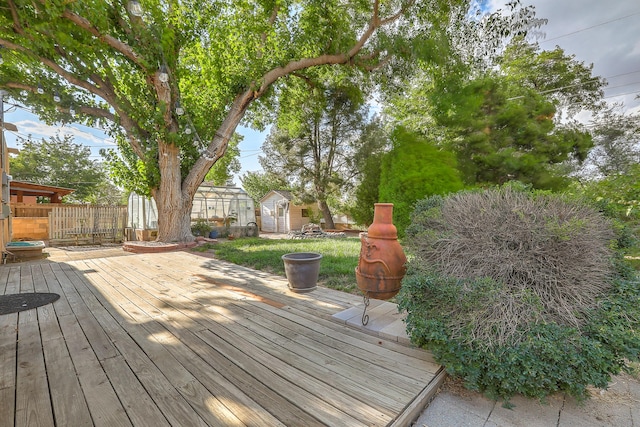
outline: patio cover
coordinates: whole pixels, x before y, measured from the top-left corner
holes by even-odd
[[[22,203],[24,196],[40,196],[50,198],[50,203],[61,203],[62,197],[76,191],[73,189],[65,188],[20,181],[10,181],[10,195],[17,195],[17,202]]]

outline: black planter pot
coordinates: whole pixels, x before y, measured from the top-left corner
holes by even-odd
[[[316,289],[322,255],[318,253],[308,252],[301,252],[299,253],[290,253],[282,256],[284,264],[286,277],[289,283],[289,289],[294,292],[309,292]]]

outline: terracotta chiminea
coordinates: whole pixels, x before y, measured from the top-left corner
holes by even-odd
[[[365,313],[369,302],[369,298],[385,300],[393,297],[399,292],[402,279],[406,272],[406,257],[397,239],[397,228],[392,224],[393,203],[375,203],[374,220],[367,232],[360,233],[361,243],[361,251],[358,265],[355,270],[358,288],[364,293],[365,305]],[[363,314],[363,324],[367,323],[369,317]]]

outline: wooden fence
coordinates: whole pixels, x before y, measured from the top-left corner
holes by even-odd
[[[127,220],[127,206],[96,206],[90,205],[88,206],[57,206],[52,209],[49,215],[49,236],[51,245],[74,242],[78,244],[83,243],[122,242],[124,238],[124,232]]]
[[[16,218],[20,217],[21,218],[26,217],[31,218],[36,217],[47,218],[54,207],[63,206],[65,205],[61,204],[44,204],[22,203],[11,202],[12,217]]]

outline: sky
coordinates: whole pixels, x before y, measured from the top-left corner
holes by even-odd
[[[622,102],[629,112],[640,112],[640,99],[635,99],[640,93],[640,1],[633,0],[522,0],[522,4],[535,6],[537,18],[547,18],[549,23],[540,29],[546,35],[537,41],[542,49],[552,50],[558,45],[568,54],[575,55],[575,59],[593,65],[593,75],[604,77],[608,84],[604,95],[609,103]],[[62,127],[45,125],[35,116],[22,109],[5,104],[5,120],[18,126],[18,134],[24,137],[30,134],[37,138],[47,138],[59,132],[63,134],[72,133],[76,142],[90,147],[95,159],[99,159],[98,149],[114,147],[114,142],[99,130],[75,124]],[[235,179],[236,185],[241,185],[239,177],[249,171],[261,171],[258,159],[266,134],[242,127],[237,131],[245,137],[240,146],[240,160],[242,169]],[[8,147],[16,147],[17,134],[5,131]],[[491,10],[504,8],[505,1],[489,0],[487,4]]]
[[[558,45],[568,54],[575,55],[575,59],[593,65],[593,75],[604,77],[608,84],[605,90],[605,98],[607,102],[623,102],[629,112],[640,112],[640,99],[635,99],[640,93],[640,0],[522,0],[522,4],[535,6],[536,17],[548,19],[548,23],[539,30],[546,36],[537,41],[543,50],[552,50]],[[491,0],[491,10],[503,7],[504,1]]]

